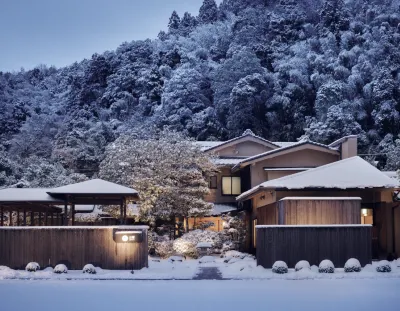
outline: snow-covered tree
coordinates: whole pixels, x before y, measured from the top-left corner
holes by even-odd
[[[199,216],[207,214],[212,206],[203,199],[209,193],[207,178],[217,170],[209,156],[202,152],[189,140],[181,134],[168,130],[164,130],[156,135],[149,135],[143,132],[138,135],[121,136],[107,148],[105,158],[101,164],[99,174],[101,178],[132,187],[139,191],[140,195],[139,207],[141,220],[151,222],[157,219],[172,219],[176,217],[182,217]]]
[[[218,8],[216,3],[215,0],[204,0],[202,5],[200,8],[198,18],[200,22],[200,23],[204,24],[216,22],[218,18]]]

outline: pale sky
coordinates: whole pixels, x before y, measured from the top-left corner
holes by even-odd
[[[197,15],[203,0],[0,0],[0,71],[13,71],[21,68],[30,69],[40,64],[53,65],[59,67],[71,64],[75,61],[80,61],[85,58],[90,58],[92,54],[116,49],[122,42],[150,38],[155,38],[160,30],[165,30],[172,11],[176,10],[181,17],[185,11]],[[217,4],[223,0],[216,0]]]

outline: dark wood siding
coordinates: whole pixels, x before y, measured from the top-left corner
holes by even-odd
[[[278,215],[277,203],[273,203],[268,205],[260,207],[257,210],[257,224],[260,225],[273,225],[278,223]]]
[[[45,227],[39,228],[19,227],[13,228],[0,228],[0,265],[4,265],[16,269],[24,269],[27,263],[34,261],[39,263],[40,267],[53,266],[60,263],[65,264],[69,269],[78,270],[82,269],[85,265],[90,263],[105,269],[140,269],[148,266],[148,253],[147,230],[140,227],[143,232],[143,241],[140,243],[116,243],[113,238],[113,231],[119,227],[89,227],[85,228],[81,227]],[[131,230],[135,227],[129,227]]]
[[[327,259],[331,260],[336,267],[343,267],[346,261],[351,258],[357,258],[363,266],[372,262],[371,239],[371,226],[358,226],[278,226],[257,228],[257,264],[270,269],[276,260],[284,260],[292,269],[298,261],[303,260],[309,261],[311,265],[318,265],[322,260]]]
[[[360,224],[361,220],[361,200],[320,200],[316,199],[304,200],[305,199],[299,200],[282,200],[278,202],[279,218],[278,223],[284,225],[320,224]]]

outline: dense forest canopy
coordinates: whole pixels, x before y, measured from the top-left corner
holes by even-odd
[[[172,13],[167,32],[160,32],[157,39],[124,43],[114,51],[93,55],[91,59],[62,68],[40,66],[32,70],[12,73],[0,72],[0,186],[12,185],[27,186],[51,186],[82,179],[97,173],[107,145],[116,140],[121,134],[128,133],[139,127],[169,127],[199,140],[224,140],[239,135],[247,128],[269,140],[294,141],[304,135],[317,142],[328,143],[347,134],[359,134],[359,151],[378,161],[381,168],[392,170],[400,168],[400,0],[224,0],[218,8],[214,0],[205,0],[197,15]]]

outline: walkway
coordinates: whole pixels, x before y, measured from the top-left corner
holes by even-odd
[[[199,273],[192,279],[194,280],[223,280],[222,275],[218,268],[216,267],[200,267],[199,269]]]

